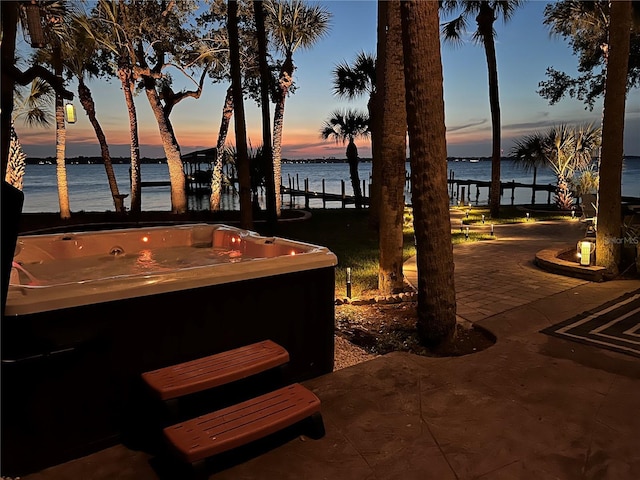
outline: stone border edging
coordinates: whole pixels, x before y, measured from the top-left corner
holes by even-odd
[[[335,305],[341,305],[348,304],[357,306],[360,305],[383,304],[395,304],[405,302],[412,302],[417,301],[417,292],[405,292],[386,296],[377,296],[366,298],[358,298],[360,297],[353,298],[343,297],[335,299]]]
[[[604,281],[604,274],[607,268],[599,266],[582,266],[574,262],[571,262],[558,258],[559,255],[566,253],[575,249],[575,247],[570,247],[565,246],[560,247],[544,249],[536,253],[535,260],[535,264],[544,270],[554,273],[595,282],[600,282]]]

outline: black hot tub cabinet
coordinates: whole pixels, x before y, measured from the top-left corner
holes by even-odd
[[[104,448],[119,441],[131,403],[138,403],[140,373],[270,338],[288,349],[291,358],[284,381],[299,381],[333,371],[334,350],[334,270],[337,258],[325,248],[283,239],[261,237],[254,233],[219,225],[198,225],[19,237],[5,315],[2,321],[2,475],[23,474]],[[123,267],[113,272],[112,265]]]

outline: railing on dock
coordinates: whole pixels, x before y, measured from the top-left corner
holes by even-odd
[[[347,205],[355,203],[355,196],[346,194],[346,182],[341,179],[341,193],[326,192],[324,178],[321,191],[310,191],[308,178],[302,180],[302,187],[298,173],[294,177],[289,175],[287,181],[288,187],[283,181],[281,191],[282,196],[289,195],[289,203],[292,207],[296,197],[304,197],[305,206],[308,210],[310,199],[322,200],[322,208],[326,208],[327,202],[341,202],[343,209]],[[449,192],[451,204],[470,203],[479,204],[481,187],[487,189],[487,200],[490,195],[491,181],[468,179],[456,179],[452,169],[448,178]],[[510,201],[511,205],[515,205],[515,189],[531,189],[531,205],[536,204],[536,193],[540,191],[547,192],[546,202],[549,206],[552,202],[552,195],[556,190],[556,185],[546,184],[526,183],[512,181],[500,183],[501,197],[507,192],[511,192]],[[363,179],[362,184],[363,204],[368,205],[370,200],[365,191],[370,190],[370,185]],[[408,197],[411,192],[411,182],[410,173],[405,176],[405,193]],[[472,201],[472,187],[475,187],[475,197]]]
[[[457,203],[471,203],[471,194],[472,186],[475,186],[475,204],[479,204],[480,188],[487,188],[487,198],[490,198],[490,194],[491,182],[469,179],[455,179],[455,172],[450,169],[448,182],[449,186],[449,195],[452,204]],[[515,205],[515,188],[531,189],[531,205],[536,204],[536,193],[539,191],[547,191],[547,203],[549,206],[552,202],[552,193],[556,192],[557,186],[550,184],[523,183],[512,181],[508,182],[500,182],[500,196],[502,197],[506,191],[511,190],[510,205]]]
[[[321,182],[322,188],[321,192],[315,191],[311,191],[309,187],[309,178],[303,179],[303,187],[300,189],[300,180],[298,174],[294,178],[288,175],[288,187],[282,181],[281,195],[289,195],[289,204],[292,208],[296,197],[304,197],[305,209],[310,209],[310,199],[317,199],[322,201],[322,208],[326,209],[327,202],[340,202],[343,208],[350,204],[355,204],[355,196],[346,194],[346,184],[344,180],[341,180],[341,193],[332,193],[326,192],[325,183],[323,178]],[[363,180],[361,189],[362,193],[362,201],[363,205],[369,205],[369,197],[366,195],[367,185],[365,180]]]

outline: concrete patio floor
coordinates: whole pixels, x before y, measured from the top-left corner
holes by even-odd
[[[640,280],[615,280],[599,284],[547,273],[533,266],[534,253],[553,244],[571,243],[580,238],[582,226],[577,223],[532,223],[523,225],[495,226],[497,240],[456,246],[454,250],[458,316],[490,330],[497,338],[496,344],[486,350],[460,358],[432,358],[396,352],[305,382],[321,399],[326,435],[318,440],[308,439],[295,429],[261,443],[256,448],[213,459],[207,464],[210,479],[385,479],[599,479],[632,480],[640,478],[640,360],[634,357],[545,335],[538,331],[639,288]],[[88,456],[23,477],[28,480],[89,479],[157,479],[185,477],[166,458],[118,445]],[[415,281],[415,260],[409,260],[404,271],[409,281]]]

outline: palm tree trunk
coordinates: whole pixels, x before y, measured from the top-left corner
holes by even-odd
[[[118,68],[118,75],[120,79],[128,111],[131,147],[130,145],[130,171],[131,193],[130,209],[132,213],[141,213],[141,183],[140,160],[137,115],[132,91],[131,72],[128,67],[122,66]]]
[[[437,2],[415,0],[401,2],[406,98],[412,178],[412,200],[414,211],[414,227],[416,239],[418,280],[418,311],[417,330],[428,345],[436,345],[450,341],[455,337],[456,311],[453,253],[447,185],[446,138],[444,115],[443,78],[440,52],[438,6]]]
[[[55,106],[56,128],[56,172],[57,178],[60,213],[61,219],[67,219],[71,217],[69,201],[68,188],[65,159],[66,147],[66,135],[64,111],[64,101],[61,95],[56,92]],[[54,64],[55,74],[58,78],[62,78],[62,63],[60,47],[54,47]]]
[[[372,160],[371,183],[369,194],[369,224],[372,229],[379,230],[381,204],[380,192],[381,188],[382,164],[381,148],[383,131],[381,125],[385,87],[381,79],[383,78],[386,53],[387,49],[388,1],[384,0],[377,0],[377,11],[378,15],[377,24],[376,80],[376,84],[369,99],[368,106],[371,135]]]
[[[286,98],[289,90],[292,84],[293,68],[293,60],[288,54],[282,67],[278,83],[279,92],[278,95],[278,100],[275,105],[274,114],[273,147],[274,186],[276,193],[276,211],[278,218],[281,213],[281,198],[280,194],[281,188],[281,162],[282,158],[281,154],[282,138],[284,119],[284,114]]]
[[[493,30],[493,24],[495,20],[495,12],[488,2],[480,2],[480,11],[477,17],[478,30],[483,40],[487,62],[488,70],[489,97],[492,123],[492,160],[490,202],[490,213],[493,218],[499,218],[500,202],[500,184],[501,178],[500,174],[501,150],[501,121],[498,82],[497,63]]]
[[[178,214],[187,212],[187,206],[185,186],[185,179],[179,146],[169,119],[165,116],[159,96],[155,87],[155,81],[150,78],[144,78],[145,90],[148,100],[157,122],[164,151],[167,161],[171,186],[171,200],[172,212]]]
[[[350,176],[353,190],[356,209],[362,209],[362,194],[358,168],[359,160],[357,147],[354,142],[353,138],[350,138],[347,146],[346,153],[350,171]]]
[[[266,196],[267,226],[267,234],[274,235],[278,217],[276,197],[280,197],[280,191],[275,191],[275,179],[271,137],[270,118],[270,106],[269,89],[271,77],[267,59],[267,37],[265,27],[265,18],[262,1],[254,0],[253,4],[258,44],[260,79],[261,106],[262,120],[263,146],[262,148],[263,158],[266,162],[265,182]]]
[[[236,138],[236,143],[240,198],[240,215],[241,227],[247,229],[253,228],[253,221],[251,197],[251,185],[250,166],[246,138],[246,128],[243,95],[238,35],[237,0],[230,0],[228,4],[228,17],[227,26],[229,38],[230,64],[234,102],[234,123]]]
[[[403,60],[400,11],[400,1],[394,0],[387,2],[388,24],[386,46],[382,76],[377,78],[377,84],[382,86],[384,92],[382,114],[380,123],[382,136],[379,150],[381,171],[379,196],[379,243],[380,247],[378,284],[381,294],[386,295],[401,291],[404,285],[403,270],[403,241],[404,189],[406,150],[406,115]]]
[[[114,204],[116,211],[118,211],[119,203],[116,199],[119,194],[118,186],[113,167],[108,146],[105,135],[97,118],[95,110],[95,104],[92,98],[91,92],[82,78],[79,78],[78,89],[79,100],[85,111],[94,130],[100,146],[102,158]]]
[[[604,111],[600,168],[600,179],[598,205],[596,249],[596,260],[598,265],[604,266],[612,276],[618,273],[621,256],[621,245],[618,239],[622,238],[621,223],[621,178],[623,155],[624,122],[627,78],[630,44],[629,40],[632,8],[631,1],[611,1],[611,11],[609,35],[609,53],[605,86]]]
[[[229,86],[226,93],[221,122],[216,147],[216,157],[212,166],[212,174],[210,204],[210,211],[219,211],[221,198],[223,169],[224,150],[230,122],[233,115],[234,108],[232,87]]]

